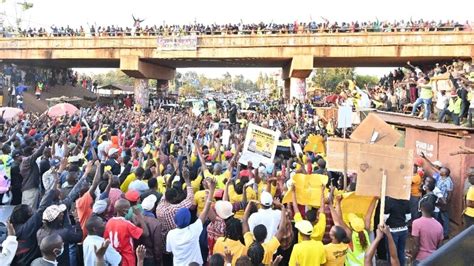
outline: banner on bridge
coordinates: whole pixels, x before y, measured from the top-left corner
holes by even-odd
[[[197,36],[169,36],[165,37],[161,36],[157,38],[157,49],[160,51],[165,51],[186,50],[197,50]]]

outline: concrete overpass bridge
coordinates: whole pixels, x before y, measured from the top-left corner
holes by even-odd
[[[403,66],[409,59],[413,64],[423,66],[458,58],[469,60],[474,59],[474,32],[382,32],[378,33],[339,33],[264,35],[213,35],[161,37],[151,36],[117,37],[56,37],[34,38],[0,38],[0,60],[9,63],[55,67],[96,67],[119,68],[130,76],[143,79],[171,80],[175,76],[175,68],[198,67],[280,67],[284,70],[282,77],[288,90],[295,80],[299,80],[297,87],[301,87],[301,79],[308,77],[314,67],[364,67]]]

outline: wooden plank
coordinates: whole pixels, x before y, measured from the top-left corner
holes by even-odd
[[[398,199],[404,199],[408,200],[410,196],[411,181],[413,173],[413,150],[402,148],[379,145],[362,144],[360,145],[359,168],[357,175],[356,194],[367,196],[381,196],[382,180],[384,169],[387,177],[386,195]]]
[[[327,155],[326,159],[327,163],[327,169],[333,171],[345,172],[345,170],[350,171],[357,171],[359,167],[359,155],[360,147],[361,143],[346,139],[338,138],[329,138],[327,141]],[[347,145],[345,150],[345,144]]]
[[[398,142],[402,136],[398,131],[394,129],[381,118],[377,115],[371,112],[354,131],[351,135],[350,138],[357,141],[365,143],[371,143],[371,140],[374,133],[378,133],[378,136],[374,143],[375,144],[393,146],[398,143]]]

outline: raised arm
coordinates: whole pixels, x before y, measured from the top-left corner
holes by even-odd
[[[390,230],[389,226],[385,225],[382,225],[382,230],[384,234],[387,239],[389,250],[389,251],[391,266],[400,266],[400,263],[398,257],[397,249],[391,233]]]
[[[244,215],[242,219],[242,230],[243,234],[244,234],[250,231],[250,228],[248,223],[248,219],[250,215],[251,207],[254,203],[253,201],[250,201],[247,205],[245,210]]]
[[[298,208],[296,193],[296,190],[294,185],[292,185],[289,191],[288,192],[288,193],[292,193],[292,205],[293,211],[295,215],[298,214],[300,214],[300,212]]]
[[[384,234],[381,228],[382,228],[382,225],[379,225],[379,227],[376,231],[376,237],[367,250],[364,257],[364,265],[367,266],[373,266],[372,261],[377,250],[379,244],[382,239],[383,239],[384,235]]]
[[[275,236],[278,240],[280,243],[283,238],[287,230],[287,226],[288,218],[286,210],[286,208],[283,204],[282,206],[281,213],[280,225],[279,223],[278,230]]]
[[[378,197],[374,197],[371,202],[370,204],[367,212],[364,219],[365,224],[365,228],[366,230],[370,230],[371,221],[372,219],[372,215],[374,211]]]
[[[204,224],[207,219],[209,210],[212,202],[215,189],[216,185],[216,180],[210,178],[207,181],[208,186],[209,184],[209,194],[208,194],[204,209],[203,210],[199,216],[199,218],[203,224]]]
[[[92,184],[89,189],[88,192],[91,196],[93,199],[94,197],[94,193],[97,188],[98,185],[101,177],[101,164],[99,161],[95,161],[94,166],[95,164],[96,169]]]

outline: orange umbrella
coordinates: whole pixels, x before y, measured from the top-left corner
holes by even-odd
[[[67,103],[59,103],[49,108],[47,112],[48,116],[53,117],[58,117],[68,115],[72,115],[78,111],[78,108],[71,104]]]

